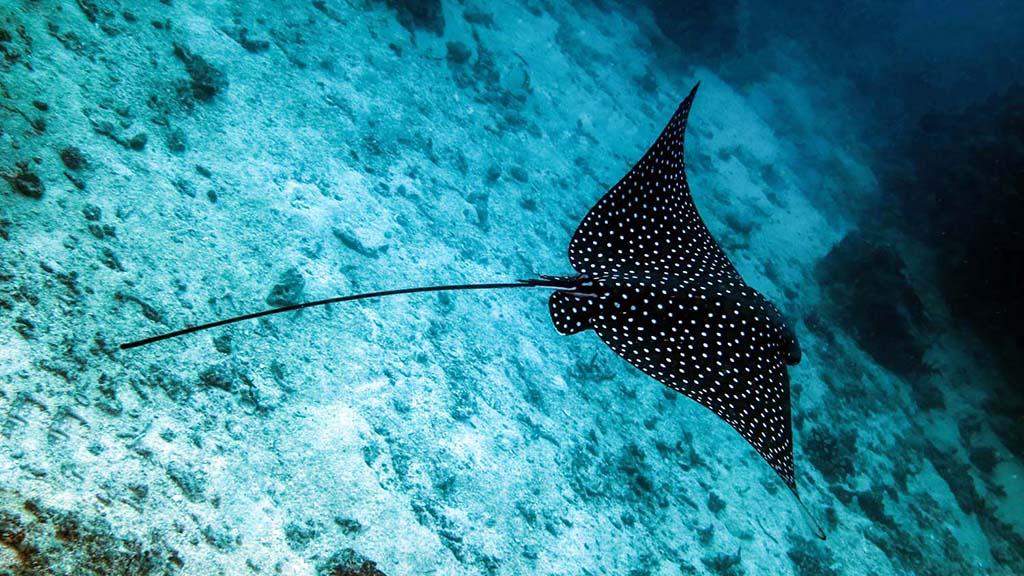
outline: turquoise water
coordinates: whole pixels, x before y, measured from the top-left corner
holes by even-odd
[[[507,1],[124,2],[27,0],[0,5],[0,542],[1,574],[1016,574],[1024,571],[1024,481],[1019,318],[1021,178],[1021,10],[992,2],[970,12],[906,2],[898,9],[859,5],[839,15],[784,2],[774,8],[727,3],[681,9],[671,3]],[[623,362],[591,331],[562,337],[548,317],[548,289],[417,294],[331,305],[239,323],[126,351],[118,344],[221,318],[338,295],[438,284],[509,282],[542,274],[569,275],[568,242],[590,207],[638,161],[698,80],[687,136],[687,173],[702,219],[744,279],[778,306],[800,338],[804,360],[790,368],[795,467],[801,498],[829,538],[821,542],[781,479],[726,422]]]

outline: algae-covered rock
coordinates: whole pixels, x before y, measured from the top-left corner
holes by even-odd
[[[334,554],[320,565],[317,572],[318,576],[386,576],[386,574],[378,569],[375,562],[364,557],[351,548],[346,548]]]
[[[3,174],[3,178],[8,182],[14,192],[30,198],[37,199],[41,198],[45,190],[45,184],[37,173],[32,170],[27,162],[19,162],[13,172],[9,174]]]
[[[120,533],[102,516],[90,514],[87,507],[67,509],[49,505],[34,498],[23,500],[16,494],[0,490],[0,552],[0,573],[20,576],[43,575],[67,575],[152,576],[177,573],[184,564],[176,550],[167,545],[160,534],[154,532],[145,537]]]
[[[295,268],[290,268],[283,272],[265,300],[268,305],[275,307],[281,307],[301,303],[304,297],[304,293],[305,281],[301,273]]]
[[[205,103],[212,101],[214,97],[228,87],[228,81],[225,73],[214,66],[202,57],[180,44],[174,42],[173,49],[174,55],[181,60],[190,79],[191,93],[195,100]]]

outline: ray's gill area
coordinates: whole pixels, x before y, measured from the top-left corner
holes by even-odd
[[[1020,72],[1011,55],[1024,52],[1024,10],[996,2],[938,9],[920,2],[866,4],[614,2],[478,1],[146,2],[25,0],[0,5],[0,440],[0,573],[7,574],[1016,574],[1024,570],[1024,491],[1019,216],[1024,163]],[[662,315],[637,298],[635,316],[597,305],[574,272],[596,275],[604,263],[607,282],[646,283],[593,251],[608,230],[586,212],[597,203],[624,214],[614,192],[697,80],[701,88],[686,129],[686,173],[702,225],[730,272],[775,304],[803,355],[790,369],[792,452],[801,497],[829,537],[818,541],[788,494],[785,464],[750,435],[725,407],[736,396],[700,393],[729,383],[687,361],[676,376],[664,341],[637,348]],[[128,351],[117,344],[206,321],[342,295],[408,287],[533,279],[541,272],[576,279],[551,295],[550,290],[443,292],[350,302],[256,319]],[[695,252],[677,247],[703,266],[698,298],[719,266],[707,247]],[[669,346],[747,341],[694,334]],[[663,241],[652,250],[659,266],[674,267]],[[660,223],[654,212],[640,211],[636,222]],[[726,307],[747,297],[726,289]]]

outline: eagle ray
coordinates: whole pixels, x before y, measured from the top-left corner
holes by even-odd
[[[512,283],[466,284],[417,287],[343,296],[285,306],[203,324],[122,344],[120,349],[129,349],[219,326],[280,313],[341,302],[420,292],[538,287],[555,288],[549,300],[549,311],[556,330],[566,336],[591,329],[619,356],[649,376],[706,407],[728,423],[759,453],[792,492],[819,539],[826,536],[800,500],[794,474],[790,386],[787,366],[799,363],[802,354],[796,336],[777,308],[743,280],[700,218],[685,175],[684,140],[689,113],[700,83],[696,83],[660,135],[636,165],[596,203],[580,223],[569,244],[568,257],[575,276],[541,276]]]

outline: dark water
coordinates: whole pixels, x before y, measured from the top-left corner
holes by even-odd
[[[146,2],[25,0],[0,7],[0,574],[1016,574],[1024,571],[1024,435],[1021,220],[1024,189],[1024,7],[1019,3],[746,3],[483,1]],[[588,209],[639,159],[696,81],[702,84],[690,118],[686,154],[689,180],[703,220],[740,273],[792,320],[804,357],[790,372],[796,476],[803,500],[829,536],[821,543],[782,482],[746,442],[715,415],[628,366],[591,332],[565,337],[554,331],[544,290],[420,294],[345,304],[260,319],[124,352],[118,343],[218,318],[336,295],[421,285],[510,281],[539,274],[568,274],[567,243]]]

